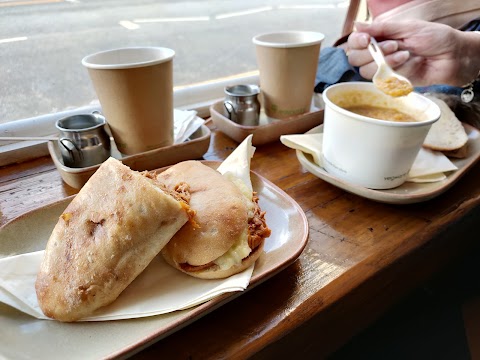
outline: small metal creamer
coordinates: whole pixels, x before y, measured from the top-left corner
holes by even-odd
[[[260,103],[258,99],[258,95],[260,92],[260,88],[256,85],[234,85],[225,87],[226,98],[224,102],[224,106],[227,112],[229,119],[236,123],[247,126],[255,126],[259,125],[260,111]]]
[[[60,132],[60,136],[58,141],[63,160],[65,166],[77,168],[91,166],[99,164],[108,159],[111,153],[111,143],[110,138],[105,128],[106,124],[105,118],[97,112],[94,113],[71,116],[57,120],[56,127]]]

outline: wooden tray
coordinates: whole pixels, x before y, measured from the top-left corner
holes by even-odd
[[[248,135],[253,134],[252,144],[256,146],[279,140],[281,135],[303,133],[318,125],[323,123],[323,110],[319,110],[281,120],[269,119],[262,111],[260,117],[260,125],[256,126],[244,126],[236,123],[228,118],[222,100],[213,104],[210,108],[210,112],[212,120],[215,126],[222,132],[239,143],[243,141]]]
[[[146,346],[178,330],[250,290],[273,276],[294,262],[306,247],[308,236],[308,222],[305,214],[299,205],[287,194],[268,180],[252,172],[251,177],[253,189],[259,195],[259,205],[266,213],[265,218],[273,233],[265,242],[264,252],[257,261],[249,286],[245,291],[225,294],[192,308],[167,314],[143,318],[113,321],[67,323],[45,320],[38,320],[0,302],[0,358],[17,359],[76,359],[125,358]],[[0,228],[0,258],[44,249],[47,241],[60,215],[73,198],[73,196],[59,202],[34,210],[15,219]],[[204,162],[213,167],[219,166],[217,162]]]
[[[296,154],[299,161],[308,171],[321,179],[346,191],[366,198],[380,202],[394,204],[408,204],[421,202],[429,200],[441,194],[446,191],[451,187],[473,166],[480,160],[480,131],[464,122],[464,126],[469,138],[468,143],[468,157],[461,159],[449,158],[457,166],[458,170],[447,173],[447,178],[441,181],[428,183],[422,183],[406,182],[400,186],[392,189],[382,190],[376,190],[363,187],[338,178],[332,175],[315,163],[312,156],[296,149]],[[307,132],[308,133],[318,133],[323,132],[323,124]]]
[[[202,125],[190,138],[190,140],[183,143],[152,150],[138,154],[121,156],[112,140],[112,156],[120,160],[132,169],[138,171],[151,170],[166,166],[175,164],[181,161],[200,159],[207,152],[210,142],[211,131],[206,125]],[[49,141],[48,146],[49,152],[57,169],[60,173],[63,181],[72,187],[78,189],[82,187],[98,168],[101,165],[97,165],[81,168],[73,168],[65,166],[58,146],[58,142],[54,141]]]

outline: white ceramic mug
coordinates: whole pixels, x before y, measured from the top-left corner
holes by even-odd
[[[432,124],[439,119],[441,111],[435,103],[427,98],[417,93],[412,93],[407,96],[396,98],[386,95],[377,89],[372,83],[360,82],[336,84],[326,89],[323,94],[325,105],[323,145],[323,161],[325,170],[337,177],[354,184],[374,189],[387,189],[397,187],[405,182],[412,165]],[[400,122],[379,120],[357,114],[347,110],[343,106],[353,103],[396,109],[412,116],[419,121],[411,122]]]

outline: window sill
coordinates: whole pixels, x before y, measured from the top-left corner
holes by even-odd
[[[258,71],[231,77],[183,87],[178,87],[174,89],[174,107],[183,110],[197,110],[198,116],[206,118],[210,116],[210,105],[224,97],[224,89],[226,85],[245,84],[258,84]],[[90,106],[80,108],[11,122],[0,125],[0,132],[1,136],[15,137],[16,136],[51,136],[56,134],[55,123],[58,119],[76,114],[89,113],[102,110],[98,103]],[[22,162],[49,155],[47,144],[47,140],[43,141],[12,141],[0,143],[0,166],[4,166],[9,164]]]

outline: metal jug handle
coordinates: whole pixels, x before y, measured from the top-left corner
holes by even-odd
[[[100,111],[96,110],[91,112],[92,115],[102,120],[104,125],[103,126],[107,135],[109,138],[112,137],[112,133],[108,123],[105,117]],[[110,143],[108,146],[109,150],[110,148]]]
[[[100,111],[96,110],[94,112],[93,110],[91,114],[96,117],[101,119],[104,123],[105,122],[105,118]]]
[[[82,152],[74,142],[68,138],[60,138],[58,141],[67,151],[70,157],[71,163],[75,163],[75,153],[76,153],[79,159],[83,161],[83,154]]]
[[[228,101],[224,101],[224,106],[228,114],[228,117],[231,121],[232,119],[232,113],[236,115],[236,112],[234,107],[232,103]],[[227,105],[229,105],[230,109],[229,109]]]

